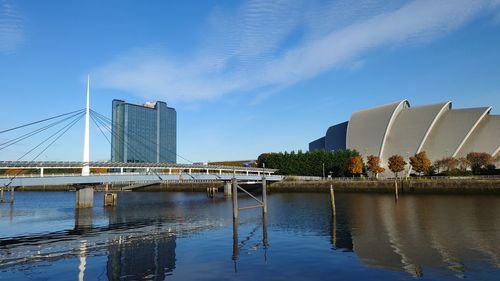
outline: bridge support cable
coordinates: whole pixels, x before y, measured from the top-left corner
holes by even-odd
[[[16,130],[21,128],[30,126],[36,124],[44,122],[50,120],[57,119],[57,118],[77,113],[83,112],[86,109],[81,109],[79,110],[73,111],[68,113],[62,114],[52,117],[44,119],[26,124],[22,125],[12,128],[0,131],[0,134],[11,131]]]
[[[58,140],[70,129],[85,115],[82,114],[73,120],[68,124],[61,128],[54,134],[53,134],[46,139],[42,141],[43,142],[35,147],[37,147],[49,140],[55,137],[47,146],[34,157],[32,159],[30,162],[33,162],[49,148]],[[14,176],[9,179],[9,183],[5,184],[4,188],[8,188],[12,183],[17,176],[23,171],[19,170]]]
[[[72,119],[72,118],[84,113],[84,112],[85,111],[81,110],[80,111],[69,116],[65,118],[58,120],[47,125],[25,134],[0,144],[0,150],[2,150],[21,141],[37,134],[55,126],[68,120]]]
[[[111,124],[112,126],[112,120],[105,116],[95,111],[91,110],[94,114],[102,119],[107,123]],[[172,154],[176,156],[189,163],[193,164],[193,161],[191,161],[188,159],[168,149],[165,149],[167,152]],[[147,141],[149,141],[139,134],[133,133],[132,134],[140,139]],[[118,128],[123,128],[123,126],[119,124],[116,125],[120,127]]]
[[[57,131],[50,136],[44,140],[27,152],[17,159],[17,161],[21,160],[23,158],[28,155],[35,150],[54,137],[63,130],[67,128],[69,129],[71,127],[83,117],[83,113],[81,113],[81,114],[77,116],[70,122],[64,126],[58,131]],[[48,147],[41,152],[43,153]],[[66,129],[63,134],[67,131]]]

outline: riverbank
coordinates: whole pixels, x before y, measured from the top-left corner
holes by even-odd
[[[403,193],[426,194],[496,194],[500,195],[500,179],[474,179],[462,178],[452,179],[448,178],[444,179],[418,179],[413,178],[406,180],[398,180],[398,190]],[[395,180],[350,180],[340,181],[336,180],[314,181],[286,181],[271,183],[268,186],[268,192],[329,192],[330,186],[334,188],[336,192],[382,193],[395,193]],[[168,182],[140,188],[135,191],[156,192],[206,192],[207,188],[217,187],[221,193],[223,186],[223,182]],[[17,191],[75,191],[75,187],[71,186],[40,186],[36,187],[20,187]],[[122,191],[123,187],[128,185],[108,185],[108,191]],[[103,185],[94,187],[96,191],[102,191],[106,188]]]
[[[472,179],[462,178],[452,179],[448,178],[444,179],[411,179],[403,180],[377,180],[333,181],[286,181],[273,183],[269,187],[269,192],[329,192],[331,185],[336,192],[395,193],[395,183],[397,182],[399,191],[403,193],[426,194],[496,194],[500,195],[500,179]]]

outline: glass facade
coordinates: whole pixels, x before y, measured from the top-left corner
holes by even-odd
[[[144,105],[139,105],[127,103],[121,100],[113,100],[112,107],[112,124],[111,161],[116,162],[136,162],[159,163],[176,163],[176,112],[174,108],[169,108],[165,102],[148,103]]]

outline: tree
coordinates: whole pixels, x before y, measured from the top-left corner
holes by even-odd
[[[469,160],[465,157],[461,157],[457,159],[458,163],[458,169],[463,172],[467,170],[470,166],[471,165]]]
[[[418,153],[411,157],[410,158],[410,164],[415,172],[421,175],[425,172],[428,172],[430,168],[431,164],[431,162],[427,156],[425,151],[423,151]]]
[[[384,168],[380,166],[380,159],[378,156],[370,155],[367,158],[368,162],[367,163],[368,165],[367,169],[374,175],[375,179],[379,173],[383,173],[385,170]]]
[[[395,175],[395,177],[398,177],[398,173],[403,171],[404,170],[407,163],[406,163],[401,155],[392,155],[388,160],[388,167]]]
[[[362,173],[363,171],[363,165],[361,157],[358,155],[357,155],[350,158],[349,163],[347,169],[350,174],[354,175],[358,175]]]
[[[472,152],[468,154],[467,154],[466,158],[469,162],[473,173],[475,174],[479,173],[481,169],[485,168],[489,165],[493,163],[493,158],[490,154],[486,153]]]
[[[264,153],[259,156],[257,160],[257,167],[263,167],[264,163],[266,168],[277,169],[278,174],[285,175],[323,176],[323,166],[324,164],[326,174],[330,174],[335,177],[343,177],[350,174],[347,169],[351,157],[359,156],[358,152],[354,150],[340,150],[334,151],[316,150],[318,151],[306,152],[298,151],[297,153],[293,151],[289,152],[269,153]]]
[[[442,159],[434,161],[434,166],[439,174],[441,171],[452,172],[453,172],[457,170],[460,164],[460,160],[456,158],[452,157],[447,157]]]

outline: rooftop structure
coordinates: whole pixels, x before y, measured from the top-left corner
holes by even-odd
[[[364,157],[371,155],[379,156],[383,167],[387,170],[387,160],[390,156],[398,154],[406,158],[407,163],[409,157],[422,151],[426,152],[429,158],[433,161],[448,157],[461,157],[466,155],[470,152],[485,152],[494,156],[498,155],[500,148],[500,115],[490,115],[491,107],[486,107],[459,109],[452,109],[452,102],[446,102],[415,107],[411,107],[407,99],[397,102],[353,112],[349,121],[332,126],[327,131],[325,136],[309,143],[309,151],[323,149],[327,150],[350,149],[356,150]]]

